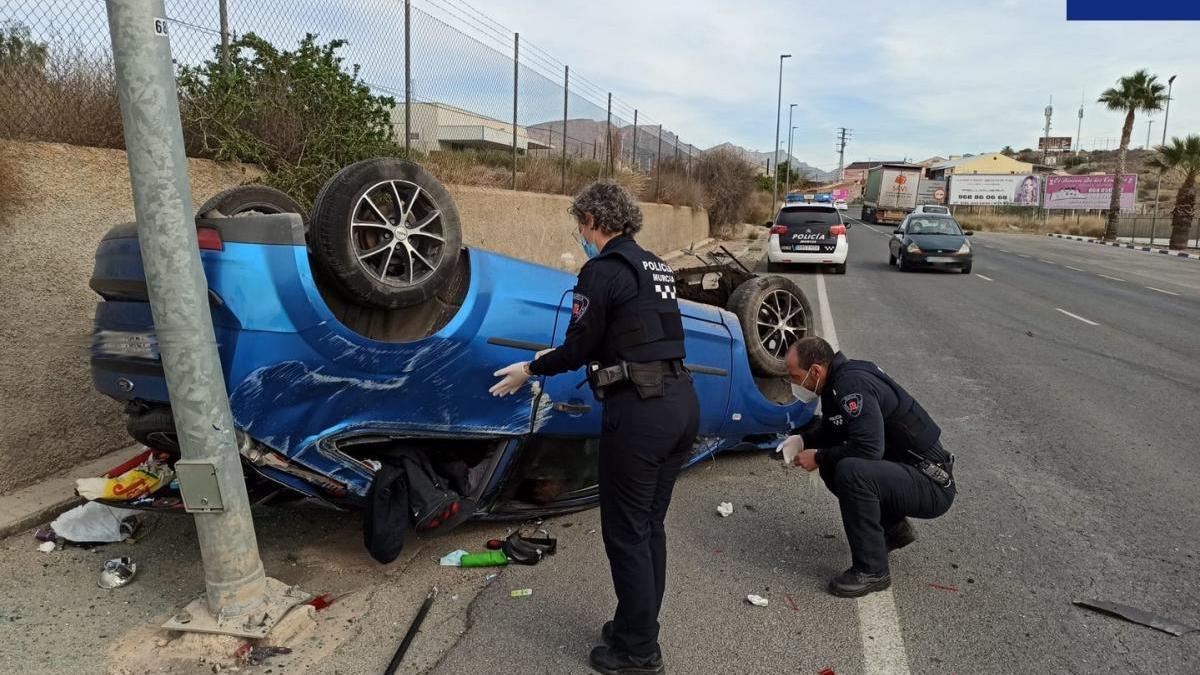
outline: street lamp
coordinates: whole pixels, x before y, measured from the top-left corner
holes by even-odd
[[[790,161],[792,158],[792,132],[796,127],[792,126],[793,115],[793,111],[797,104],[793,103],[789,105],[789,134],[787,156],[787,172],[785,176],[785,195],[790,186]]]
[[[775,142],[773,150],[775,165],[773,188],[773,199],[772,208],[773,210],[778,200],[778,160],[779,138],[779,129],[781,118],[781,108],[782,76],[783,60],[792,56],[789,54],[781,54],[779,68],[779,80],[777,100],[777,113]]]
[[[1162,145],[1165,145],[1167,137],[1167,124],[1169,117],[1169,110],[1174,80],[1176,79],[1176,75],[1172,75],[1168,80],[1168,94],[1165,107],[1162,137]],[[1153,245],[1154,235],[1154,230],[1159,208],[1159,198],[1163,174],[1161,171],[1156,184],[1154,209],[1151,228],[1151,238],[1150,245]]]

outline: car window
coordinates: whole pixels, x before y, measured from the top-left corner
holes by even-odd
[[[956,221],[951,218],[940,217],[938,218],[913,218],[908,222],[906,230],[907,234],[926,234],[961,235],[962,232]]]
[[[945,214],[949,214],[948,208],[940,206],[932,206],[926,205],[921,208],[922,213]]]
[[[777,225],[839,225],[841,221],[836,209],[830,207],[828,208],[786,209],[781,210],[776,221]]]

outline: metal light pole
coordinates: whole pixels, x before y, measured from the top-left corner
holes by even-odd
[[[1147,140],[1144,148],[1149,150],[1151,139],[1151,134],[1153,119],[1147,119]]]
[[[229,28],[227,0],[219,0],[219,23],[221,43],[221,61],[223,65],[228,66],[229,62],[230,37]]]
[[[793,116],[793,112],[797,104],[789,104],[789,132],[787,156],[786,160],[787,164],[784,189],[786,194],[790,186],[790,174],[792,154],[792,133],[796,127],[792,126]]]
[[[773,147],[773,155],[775,167],[773,186],[773,198],[772,209],[773,211],[778,201],[778,168],[779,132],[779,128],[781,120],[781,108],[782,76],[783,60],[792,56],[789,54],[781,54],[779,68],[779,80],[777,100],[777,118],[775,128],[775,144]]]
[[[411,111],[412,99],[411,72],[411,32],[410,9],[410,0],[405,0],[404,7],[404,52],[405,70],[404,75],[405,97],[405,139],[404,144],[406,160],[411,159]]]
[[[1177,76],[1173,74],[1168,80],[1168,94],[1165,106],[1162,139],[1162,145],[1165,145],[1167,137],[1167,125],[1169,118],[1169,111],[1173,87],[1173,83]],[[1161,184],[1163,173],[1160,172],[1156,185],[1154,207],[1152,218],[1150,244],[1152,246],[1154,242],[1155,227],[1159,209],[1159,203]]]
[[[307,598],[265,575],[259,553],[209,307],[208,288],[199,256],[164,0],[107,0],[107,10],[141,254],[147,289],[182,456],[175,466],[187,510],[193,514],[205,577],[206,596],[187,606],[186,617],[167,624],[174,629],[263,637],[288,608]]]
[[[512,189],[517,191],[517,160],[518,152],[517,148],[518,144],[517,135],[518,113],[519,71],[519,33],[514,33],[514,49],[513,90],[512,151]]]

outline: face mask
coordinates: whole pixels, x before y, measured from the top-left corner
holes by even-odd
[[[600,254],[599,248],[593,243],[588,241],[580,234],[576,234],[575,238],[584,251],[586,256],[590,259],[594,258]]]
[[[820,396],[817,392],[804,386],[807,382],[808,378],[808,374],[814,372],[810,369],[806,375],[803,382],[799,384],[792,383],[791,388],[795,398],[805,404],[811,403],[816,400]]]

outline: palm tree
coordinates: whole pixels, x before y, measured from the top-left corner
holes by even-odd
[[[1103,92],[1098,100],[1110,110],[1126,113],[1120,141],[1118,160],[1118,169],[1114,177],[1110,205],[1104,236],[1107,241],[1116,239],[1120,207],[1120,194],[1122,179],[1126,169],[1126,157],[1134,122],[1135,112],[1139,110],[1149,112],[1161,110],[1166,101],[1166,87],[1157,81],[1157,77],[1142,69],[1128,76],[1119,78],[1116,86]]]
[[[1192,134],[1183,139],[1173,137],[1170,144],[1156,148],[1158,155],[1149,161],[1149,166],[1158,170],[1164,174],[1168,172],[1182,172],[1182,183],[1177,192],[1172,213],[1172,222],[1169,247],[1174,250],[1186,249],[1189,231],[1195,212],[1197,180],[1200,175],[1200,135]]]

